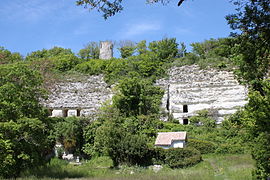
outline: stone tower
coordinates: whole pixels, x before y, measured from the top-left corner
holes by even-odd
[[[113,56],[113,46],[112,42],[108,41],[101,41],[100,44],[100,52],[99,59],[111,59]]]

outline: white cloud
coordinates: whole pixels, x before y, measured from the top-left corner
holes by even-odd
[[[142,22],[135,24],[131,24],[127,25],[127,27],[123,30],[125,30],[123,34],[121,35],[124,36],[126,38],[131,38],[131,37],[140,35],[148,33],[153,31],[157,31],[161,30],[162,27],[160,23],[156,22]]]
[[[87,12],[86,10],[80,7],[76,7],[74,1],[70,0],[67,2],[64,0],[13,0],[11,1],[1,2],[0,15],[2,20],[5,19],[20,22],[36,22],[43,19],[47,18],[62,19],[69,19],[80,15]]]

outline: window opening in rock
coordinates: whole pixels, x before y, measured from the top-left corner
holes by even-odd
[[[61,111],[63,111],[63,117],[67,117],[68,113],[68,110],[66,109]]]
[[[52,116],[52,113],[53,109],[48,109],[49,116]]]
[[[183,112],[186,113],[188,112],[188,105],[183,105]]]
[[[80,111],[82,110],[78,109],[77,110],[77,115],[79,118],[80,115]]]
[[[183,119],[183,124],[186,125],[188,124],[188,119]]]

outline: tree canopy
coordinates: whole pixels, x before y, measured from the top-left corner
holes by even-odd
[[[103,14],[104,19],[106,19],[122,11],[124,8],[122,4],[123,0],[84,0],[77,0],[76,2],[78,6],[85,6],[83,7],[88,8],[91,10],[95,9]],[[165,5],[166,4],[170,2],[172,0],[146,0],[147,3],[157,3],[159,2]],[[184,1],[185,0],[181,0],[178,2],[178,6],[180,6]]]

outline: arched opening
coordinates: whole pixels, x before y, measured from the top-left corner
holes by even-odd
[[[183,123],[184,125],[188,125],[188,119],[183,119]]]
[[[183,105],[183,112],[186,113],[188,112],[188,105]]]

